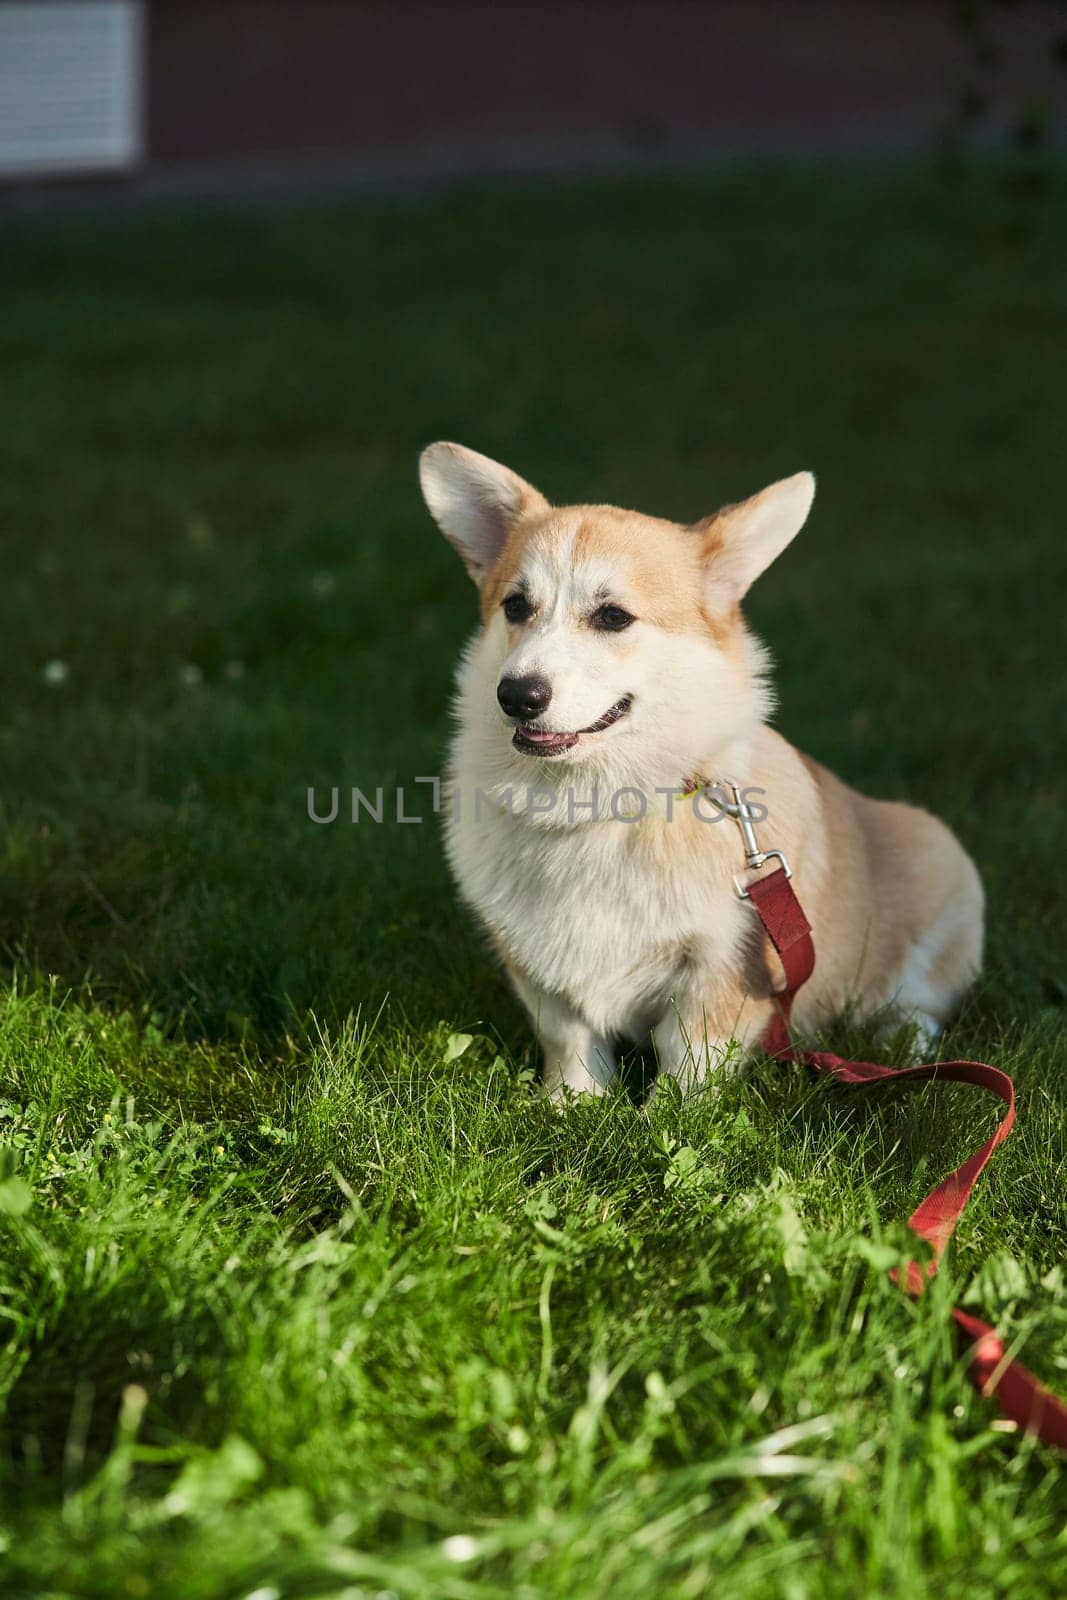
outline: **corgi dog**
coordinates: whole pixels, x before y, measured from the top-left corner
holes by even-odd
[[[984,896],[975,866],[948,828],[922,809],[864,798],[770,727],[769,656],[739,608],[748,588],[800,531],[812,506],[815,478],[803,471],[687,526],[602,504],[555,507],[514,471],[463,446],[438,441],[420,456],[420,481],[427,507],[479,588],[481,625],[460,660],[445,812],[447,854],[461,897],[478,917],[531,1019],[544,1051],[544,1089],[556,1100],[610,1088],[621,1044],[652,1040],[659,1068],[688,1090],[759,1044],[773,1018],[784,971],[752,908],[738,891],[760,873],[746,869],[746,850],[719,797],[740,794],[763,849],[784,855],[812,929],[818,961],[792,1013],[798,1031],[810,1035],[847,1006],[887,1024],[915,1022],[925,1040],[937,1035],[980,969]]]

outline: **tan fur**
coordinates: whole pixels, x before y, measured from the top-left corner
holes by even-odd
[[[672,673],[652,672],[654,716],[643,733],[635,715],[604,735],[587,729],[593,775],[655,771],[652,783],[732,780],[762,793],[769,817],[756,828],[761,847],[784,850],[817,947],[816,973],[801,990],[793,1016],[800,1029],[813,1034],[844,1006],[891,1021],[914,1019],[927,1034],[941,1027],[980,968],[984,898],[976,869],[948,828],[922,809],[865,798],[767,726],[762,654],[739,610],[744,591],[803,524],[814,490],[810,475],[800,474],[688,527],[604,505],[553,508],[516,474],[457,446],[435,445],[423,457],[424,489],[436,515],[479,580],[484,631],[461,671],[461,732],[454,751],[454,786],[510,782],[513,769],[530,771],[530,782],[580,781],[586,770],[578,759],[550,762],[512,755],[494,694],[498,669],[524,650],[524,624],[506,625],[499,609],[525,568],[541,574],[574,570],[608,574],[611,602],[632,611],[640,626],[599,639],[592,678],[608,667],[615,686],[590,715],[633,686],[622,680],[654,638]],[[610,1039],[651,1030],[664,1069],[689,1082],[702,1077],[714,1048],[757,1044],[771,1020],[782,969],[750,906],[736,898],[734,879],[746,873],[741,838],[733,822],[701,823],[690,800],[658,805],[635,826],[596,820],[586,829],[498,819],[491,834],[453,825],[449,850],[461,888],[479,913],[543,1039],[549,1089],[600,1089],[610,1074]],[[697,702],[708,680],[718,685],[725,722],[699,703],[669,777],[655,766],[655,724],[679,701],[671,686],[691,658],[699,664]],[[589,650],[588,608],[564,619],[577,651]],[[463,498],[464,472],[475,484],[470,506]]]
[[[530,544],[536,542],[549,546],[573,539],[574,559],[598,555],[608,556],[623,578],[619,599],[630,589],[641,604],[643,618],[657,626],[679,632],[718,628],[718,620],[711,617],[702,604],[699,583],[702,558],[707,542],[698,530],[689,530],[669,522],[620,510],[610,506],[577,506],[558,511],[536,509],[515,522],[498,560],[479,587],[483,620],[491,616],[510,586]]]

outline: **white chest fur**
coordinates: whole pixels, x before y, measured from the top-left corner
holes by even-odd
[[[736,964],[747,929],[746,911],[732,891],[736,846],[731,824],[704,827],[652,815],[634,823],[612,819],[577,827],[545,827],[485,806],[476,819],[470,806],[448,816],[447,851],[461,894],[483,922],[506,961],[547,992],[563,997],[598,1034],[638,1038],[669,1010],[677,989],[698,970],[706,972]]]

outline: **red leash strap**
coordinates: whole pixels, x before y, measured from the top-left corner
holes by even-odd
[[[815,963],[815,953],[810,926],[784,867],[779,867],[765,877],[748,885],[747,894],[782,962],[787,982],[776,998],[779,1010],[762,1043],[767,1053],[777,1057],[791,1049],[788,1024],[795,993],[812,974]]]
[[[979,1177],[996,1147],[1006,1139],[1015,1121],[1014,1087],[1010,1076],[988,1064],[970,1061],[940,1062],[899,1069],[873,1063],[846,1060],[830,1053],[801,1050],[791,1044],[788,1023],[795,993],[814,970],[815,953],[809,925],[785,869],[780,868],[748,886],[748,894],[783,965],[787,982],[777,997],[779,1009],[763,1044],[776,1059],[796,1061],[853,1086],[895,1080],[933,1079],[979,1086],[1003,1101],[1007,1111],[987,1142],[925,1196],[909,1219],[909,1227],[934,1250],[924,1274],[916,1262],[910,1262],[904,1275],[906,1291],[917,1296],[934,1272]],[[955,1307],[951,1315],[971,1351],[969,1378],[985,1397],[995,1397],[1004,1415],[1042,1441],[1067,1451],[1067,1408],[1020,1363],[1009,1356],[994,1329]]]

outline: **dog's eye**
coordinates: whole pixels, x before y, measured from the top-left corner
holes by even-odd
[[[620,606],[609,604],[601,605],[592,615],[591,621],[594,628],[603,631],[622,631],[630,626],[636,620],[634,616]]]
[[[529,619],[533,609],[526,595],[519,591],[508,596],[503,603],[503,610],[509,623],[520,623]]]

